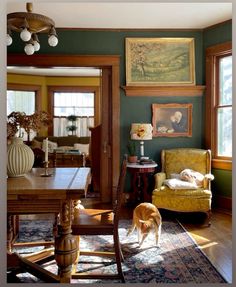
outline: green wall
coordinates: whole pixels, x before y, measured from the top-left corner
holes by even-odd
[[[40,35],[41,48],[39,53],[72,54],[101,54],[120,55],[120,86],[125,85],[125,37],[193,37],[195,40],[195,55],[196,77],[196,85],[203,85],[203,48],[203,34],[201,30],[187,31],[153,31],[149,32],[145,31],[87,31],[75,30],[71,31],[65,30],[58,30],[59,43],[58,46],[53,48],[48,46],[45,35]],[[179,138],[155,138],[151,141],[145,143],[146,150],[146,154],[159,162],[160,153],[161,149],[174,147],[178,146],[203,147],[203,121],[202,117],[203,101],[203,97],[127,97],[122,89],[121,92],[121,120],[120,124],[121,132],[121,155],[127,152],[126,145],[129,138],[130,124],[135,121],[142,122],[151,122],[152,118],[151,103],[193,103],[193,124],[192,131],[193,136],[190,138],[185,137]],[[8,47],[9,51],[21,53],[24,47],[17,34],[17,39],[14,39],[13,46]]]
[[[212,183],[213,197],[214,200],[214,195],[222,196],[227,197],[232,197],[232,172],[227,170],[225,170],[213,169],[212,172],[213,173],[215,178],[213,182]]]
[[[228,21],[226,22],[225,22],[220,25],[213,26],[210,28],[204,30],[203,35],[203,39],[204,49],[205,49],[210,46],[222,43],[227,42],[232,40],[232,21]]]
[[[53,48],[48,46],[45,35],[40,35],[41,48],[39,53],[46,54],[70,54],[93,55],[101,55],[105,54],[112,55],[120,55],[120,86],[125,85],[125,37],[193,37],[195,40],[195,59],[196,85],[204,85],[205,66],[204,51],[207,46],[214,44],[214,39],[216,42],[230,40],[230,25],[224,25],[224,27],[210,29],[205,32],[201,30],[177,31],[169,31],[165,30],[161,31],[107,31],[57,30],[59,41],[58,46]],[[120,128],[121,140],[121,156],[127,152],[126,146],[129,139],[130,125],[134,122],[152,122],[152,112],[151,107],[152,103],[193,103],[192,137],[164,138],[166,137],[153,138],[153,140],[145,142],[145,154],[160,163],[160,152],[163,148],[186,147],[204,148],[204,112],[205,96],[187,97],[162,97],[158,96],[127,97],[122,89],[120,92],[121,114]],[[13,45],[8,48],[8,52],[22,53],[23,49],[23,45],[19,38],[18,34],[16,39],[14,39]]]

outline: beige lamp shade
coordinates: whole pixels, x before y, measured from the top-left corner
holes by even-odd
[[[136,140],[142,140],[140,141],[147,140],[151,140],[152,138],[152,132],[153,128],[151,124],[147,123],[132,123],[131,126],[131,130],[130,135],[131,133],[131,139]]]

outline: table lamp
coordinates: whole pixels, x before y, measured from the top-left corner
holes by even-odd
[[[144,140],[151,140],[152,138],[152,132],[153,128],[151,124],[147,123],[132,123],[131,126],[131,130],[130,132],[132,141],[133,140],[139,140],[140,142],[140,156],[142,160],[142,158],[146,158],[148,157],[144,157]]]

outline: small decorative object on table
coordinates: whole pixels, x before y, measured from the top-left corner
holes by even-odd
[[[131,128],[130,135],[131,133],[131,139],[134,140],[139,140],[140,142],[140,155],[141,159],[144,158],[149,158],[144,156],[144,140],[151,140],[152,138],[152,131],[153,129],[151,124],[147,123],[132,123]]]
[[[23,138],[23,131],[27,132],[29,140],[29,133],[31,129],[37,131],[44,125],[48,125],[50,122],[48,114],[45,112],[37,112],[31,115],[27,115],[22,112],[13,112],[8,115],[7,122],[7,138],[10,143],[8,144],[7,151],[8,160],[7,161],[7,173],[9,177],[18,177],[23,176],[30,171],[34,163],[34,154],[31,148],[24,143]]]
[[[34,161],[34,154],[30,147],[25,144],[24,145],[23,138],[18,137],[14,137],[12,138],[11,139],[11,144],[8,145],[7,150],[7,158],[8,156],[7,165],[7,173],[9,177],[19,177],[23,176],[28,172],[30,171],[33,165]]]
[[[151,164],[156,164],[156,162],[151,159],[147,158],[142,158],[139,163],[142,165]]]
[[[136,163],[138,160],[138,158],[136,154],[136,146],[135,142],[131,141],[129,141],[128,145],[127,143],[128,154],[129,152],[128,158],[128,162],[131,163]]]
[[[48,138],[47,138],[44,140],[45,144],[45,160],[44,162],[45,170],[43,174],[40,175],[43,177],[48,177],[52,176],[52,173],[48,173],[48,163],[49,165],[48,156]]]
[[[27,115],[23,112],[13,112],[8,115],[7,124],[7,138],[9,139],[14,136],[23,137],[24,132],[26,132],[28,136],[28,142],[31,129],[32,131],[38,132],[42,127],[43,126],[49,126],[52,122],[50,117],[48,113],[44,111],[39,111],[41,112],[35,112],[35,113],[31,115]]]
[[[44,169],[44,173],[39,176],[43,177],[49,177],[53,175],[53,173],[49,173],[48,170],[49,161],[44,161],[44,167],[45,165]]]

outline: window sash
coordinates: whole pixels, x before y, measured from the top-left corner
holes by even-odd
[[[218,155],[217,146],[218,145],[217,138],[219,132],[217,131],[218,127],[218,118],[217,113],[218,109],[228,108],[232,108],[232,103],[228,104],[222,101],[219,96],[221,86],[223,82],[220,83],[219,72],[219,62],[222,57],[232,57],[232,42],[225,42],[211,46],[206,49],[206,95],[205,124],[205,138],[206,148],[211,149],[212,153],[212,167],[217,169],[232,170],[232,157],[221,156]]]
[[[219,159],[232,159],[232,53],[227,53],[223,55],[215,55],[216,61],[215,70],[216,76],[215,91],[214,95],[215,95],[214,103],[215,102],[215,118],[214,122],[215,130],[214,141],[215,141],[213,157]]]
[[[84,137],[82,136],[90,137],[91,135],[89,128],[94,126],[94,117],[78,117],[76,120],[75,124],[76,128],[74,135],[78,136],[79,137]],[[66,128],[69,125],[67,119],[64,117],[54,117],[53,122],[53,135],[56,136],[66,136],[71,133],[69,133]]]
[[[70,124],[66,117],[70,115],[76,115],[77,119],[75,122],[76,129],[73,134],[80,136],[90,136],[90,132],[89,128],[94,126],[94,122],[95,104],[94,106],[95,98],[95,92],[85,92],[57,91],[53,93],[53,136],[65,136],[71,133],[66,129]]]
[[[232,105],[232,55],[227,56],[219,57],[219,71],[218,69],[219,77],[219,100],[218,98],[219,105]]]
[[[56,116],[60,116],[65,117],[70,115],[83,116],[94,116],[94,102],[95,94],[90,92],[91,93],[85,92],[54,92],[53,94],[54,98],[54,102],[53,111],[54,117]]]
[[[216,140],[216,157],[219,158],[232,158],[232,106],[227,106],[223,107],[218,107],[216,110],[216,123],[217,127],[216,134],[217,135]]]
[[[25,115],[30,115],[34,113],[35,112],[36,102],[36,95],[35,91],[9,90],[7,90],[7,114],[9,114],[14,111],[17,112],[24,112],[27,114]]]

